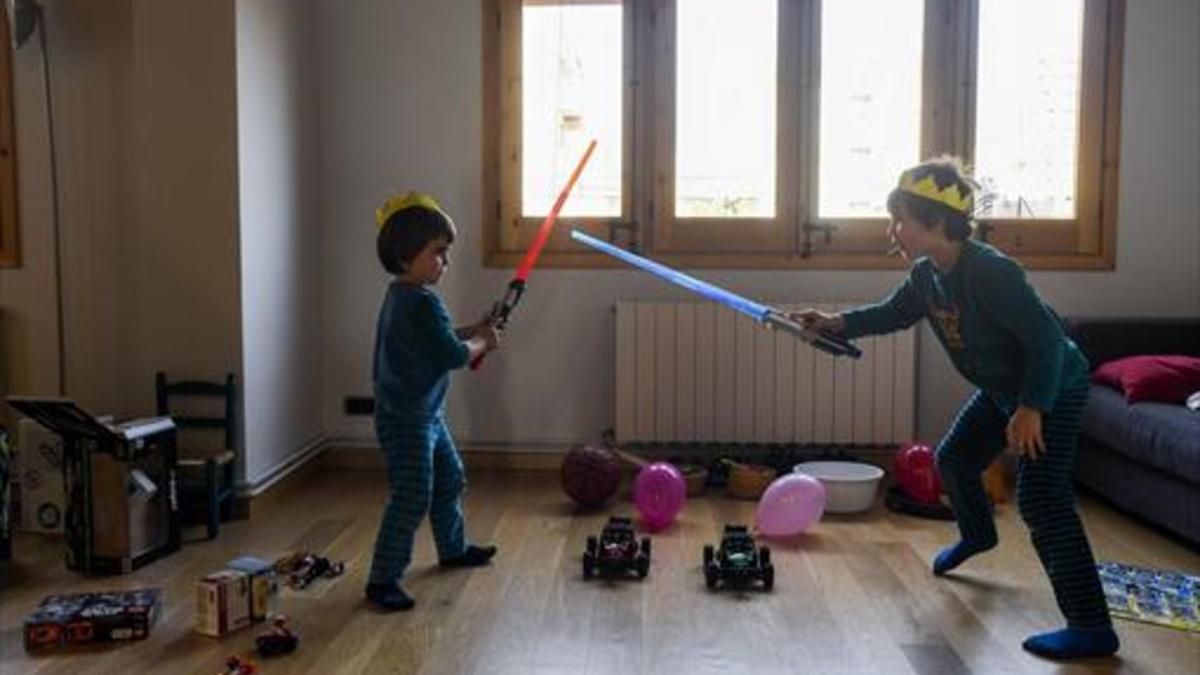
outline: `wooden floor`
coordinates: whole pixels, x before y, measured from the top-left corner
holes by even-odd
[[[712,496],[691,500],[677,525],[654,538],[654,563],[645,582],[583,582],[578,561],[586,536],[598,530],[606,514],[576,514],[560,494],[554,473],[473,473],[468,502],[468,530],[474,538],[498,542],[501,554],[492,566],[477,570],[436,571],[428,529],[423,529],[408,585],[418,600],[416,611],[387,615],[367,609],[361,594],[385,492],[381,474],[360,470],[328,470],[300,479],[259,503],[251,520],[225,525],[216,541],[188,545],[180,552],[126,577],[82,579],[64,569],[58,547],[40,537],[20,536],[0,610],[0,672],[41,674],[218,673],[227,655],[249,652],[258,626],[220,641],[192,632],[193,583],[240,554],[266,557],[293,547],[312,547],[349,563],[346,575],[302,591],[289,591],[280,605],[302,637],[298,653],[261,663],[264,673],[348,674],[353,673],[804,673],[1001,673],[1056,672],[1200,673],[1200,635],[1122,621],[1116,625],[1124,645],[1119,657],[1063,666],[1025,654],[1018,645],[1027,634],[1057,627],[1061,618],[1012,505],[999,509],[1001,547],[969,563],[958,578],[936,579],[927,570],[932,554],[955,537],[952,525],[897,516],[880,507],[864,517],[827,517],[796,543],[772,545],[778,585],[772,594],[707,593],[699,566],[703,543],[714,541],[722,523],[751,520],[754,504]],[[20,619],[46,594],[152,586],[166,589],[165,611],[147,641],[117,647],[31,658],[22,650]],[[1200,572],[1200,556],[1090,500],[1081,504],[1098,558],[1179,570]],[[629,513],[627,501],[613,510]]]

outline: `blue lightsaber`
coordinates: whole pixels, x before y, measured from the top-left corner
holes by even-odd
[[[774,308],[758,303],[649,259],[642,257],[576,230],[572,230],[571,236],[574,240],[649,272],[661,278],[751,317],[760,323],[785,330],[822,351],[835,355],[843,355],[855,358],[861,357],[861,351],[847,340],[835,334],[808,328],[792,320],[784,313]]]

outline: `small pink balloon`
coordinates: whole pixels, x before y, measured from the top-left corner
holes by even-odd
[[[636,476],[633,488],[633,501],[646,527],[652,531],[664,528],[671,524],[686,502],[686,483],[680,471],[670,463],[658,462],[642,468]]]
[[[767,536],[792,536],[803,532],[822,517],[825,506],[826,496],[825,487],[818,479],[803,473],[791,473],[778,478],[769,485],[760,499],[756,513],[756,526],[760,533]]]

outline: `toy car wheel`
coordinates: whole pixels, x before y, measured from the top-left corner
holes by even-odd
[[[774,570],[773,565],[767,565],[762,572],[762,587],[765,592],[768,592],[772,590],[774,585]]]
[[[651,555],[651,541],[648,537],[644,537],[641,541],[641,552],[648,560]]]
[[[583,578],[586,580],[590,579],[594,573],[594,560],[591,555],[585,554],[582,559],[582,564]]]
[[[703,563],[706,568],[713,562],[715,554],[714,545],[705,545],[703,551]]]
[[[586,544],[586,551],[590,554],[594,556],[598,549],[598,542],[597,537],[593,536],[588,536]]]
[[[712,563],[705,566],[704,571],[706,587],[710,589],[716,589],[718,578],[718,571]]]
[[[648,556],[644,555],[639,555],[636,560],[636,570],[639,578],[644,578],[648,575],[650,560]]]
[[[760,548],[760,564],[765,567],[771,564],[770,551],[768,547],[765,546]]]

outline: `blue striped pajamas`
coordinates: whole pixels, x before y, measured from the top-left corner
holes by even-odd
[[[1089,392],[1085,379],[1060,390],[1049,413],[1043,414],[1042,429],[1046,450],[1035,462],[1022,457],[1018,460],[1017,504],[1069,628],[1092,629],[1112,626],[1091,549],[1075,507],[1071,473],[1076,455],[1076,440]],[[961,411],[937,451],[937,463],[946,491],[950,495],[963,542],[984,549],[996,544],[997,535],[980,475],[1005,446],[1005,430],[1016,403],[978,390]]]
[[[393,584],[400,578],[410,563],[415,533],[424,517],[429,513],[439,560],[446,560],[462,554],[465,550],[464,521],[461,498],[465,485],[462,461],[443,420],[439,418],[429,423],[380,427],[378,433],[385,456],[390,493],[376,541],[369,580],[373,584]]]

